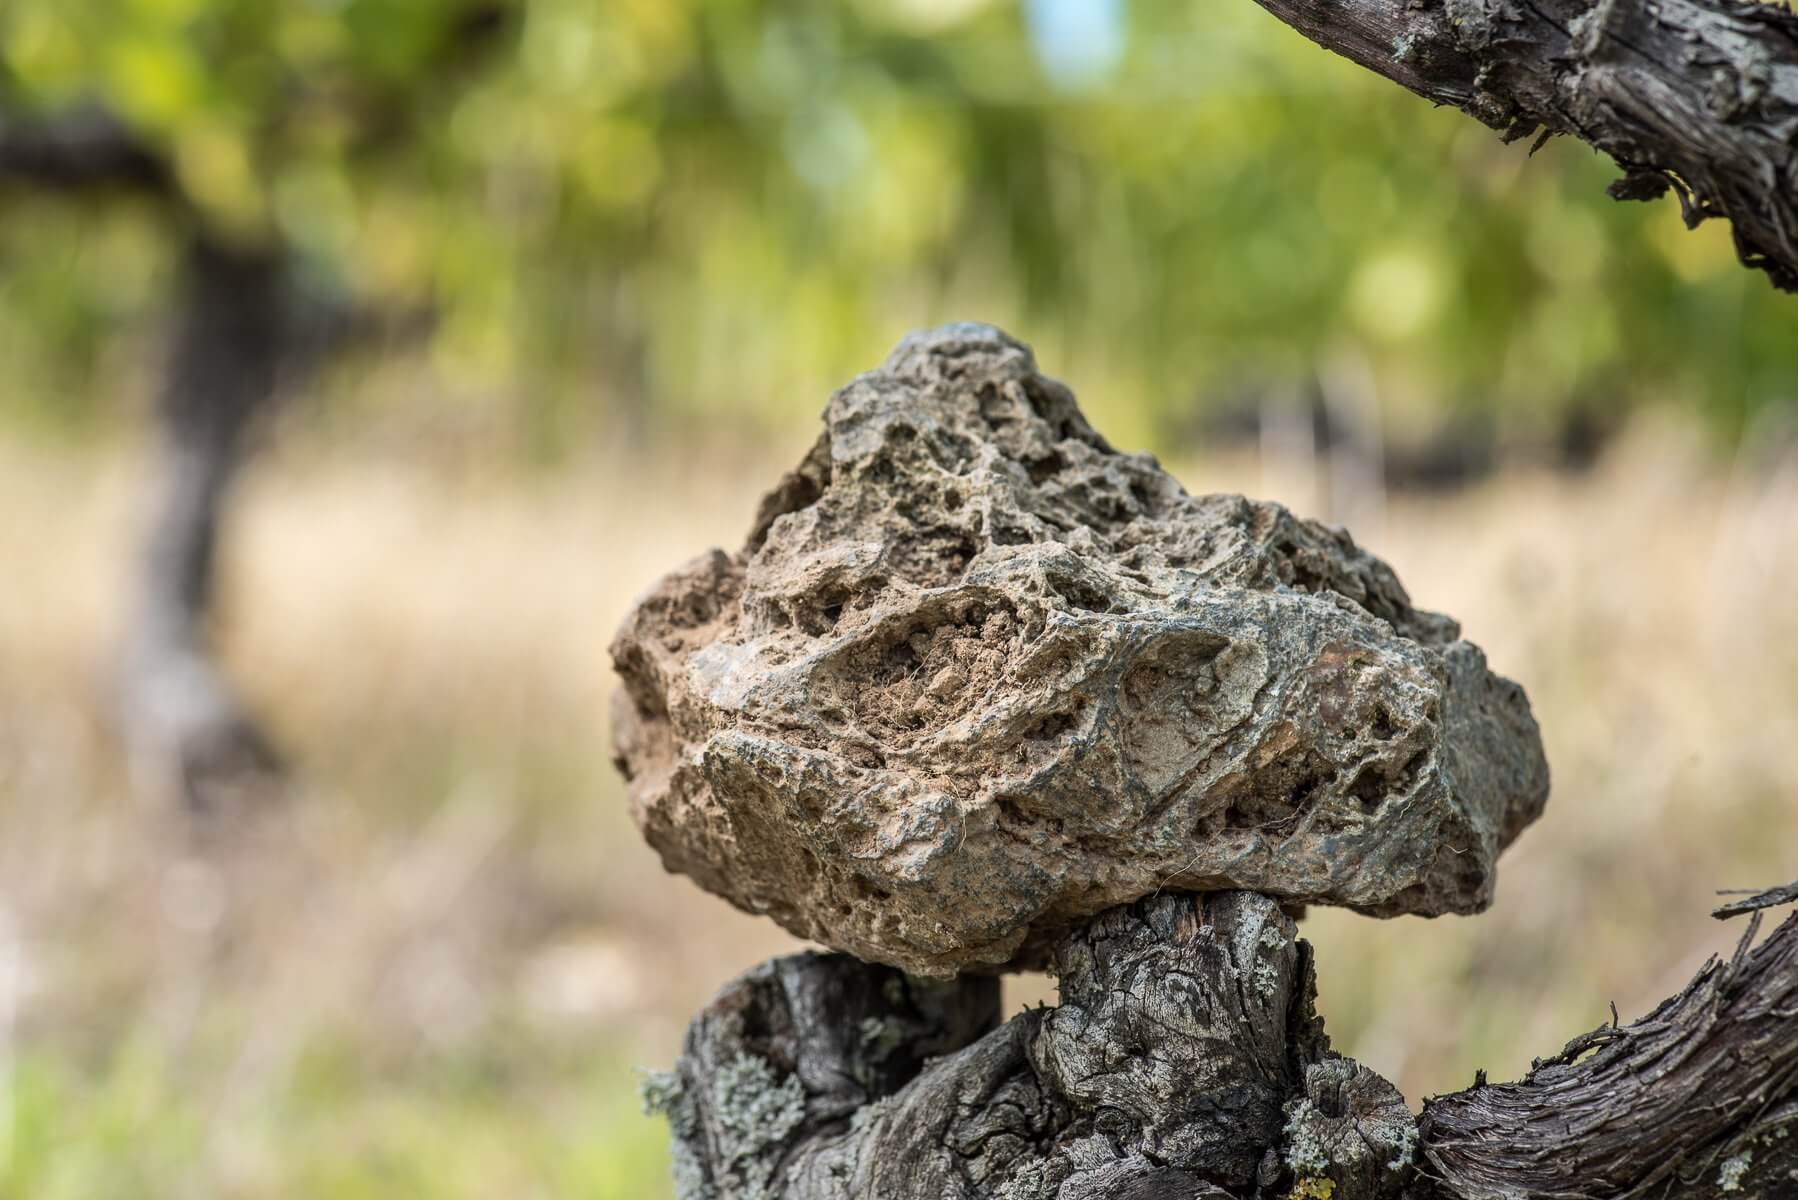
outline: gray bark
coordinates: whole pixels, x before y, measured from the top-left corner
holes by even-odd
[[[759,967],[729,986],[694,1023],[676,1070],[652,1079],[645,1094],[673,1123],[678,1194],[685,1200],[870,1196],[891,1200],[1158,1197],[1367,1200],[1674,1197],[1684,1200],[1776,1200],[1798,1192],[1798,916],[1751,950],[1752,927],[1729,963],[1711,962],[1687,988],[1637,1024],[1585,1034],[1517,1084],[1485,1085],[1430,1101],[1420,1122],[1385,1079],[1330,1051],[1315,1009],[1310,950],[1272,901],[1253,893],[1155,896],[1106,913],[1061,942],[1055,957],[1061,1004],[1021,1014],[997,1029],[992,979],[925,982],[842,955],[799,955]]]
[[[1598,1029],[1575,1040],[1560,1054],[1540,1063],[1519,1083],[1480,1087],[1429,1102],[1421,1122],[1427,1158],[1457,1200],[1503,1200],[1520,1195],[1566,1197],[1635,1196],[1798,1196],[1798,1091],[1798,916],[1790,919],[1762,945],[1750,948],[1762,920],[1757,910],[1732,959],[1710,962],[1682,992],[1630,1027]]]
[[[895,1054],[891,1036],[916,1022],[912,988],[928,988],[941,1012],[987,1011],[994,983],[981,977],[925,984],[842,955],[802,956],[758,969],[731,985],[694,1024],[677,1071],[652,1083],[650,1099],[673,1119],[679,1191],[684,1198],[877,1196],[895,1198],[1245,1196],[1267,1192],[1294,1177],[1295,1162],[1316,1179],[1336,1176],[1365,1196],[1398,1196],[1417,1130],[1392,1085],[1330,1053],[1314,1011],[1311,954],[1273,900],[1240,892],[1200,896],[1164,895],[1106,912],[1060,945],[1054,965],[1062,987],[1059,1007],[1026,1012],[983,1036],[979,1022],[930,1024],[931,1045],[951,1049],[890,1089],[863,1085],[867,1100],[845,1113],[839,1092],[819,1088],[788,1052],[768,1053],[759,1031],[779,1028],[794,1044],[824,1043],[832,1049],[830,1079],[870,1080]]]
[[[1610,190],[1619,199],[1648,199],[1674,190],[1689,226],[1711,217],[1728,217],[1742,262],[1765,271],[1779,289],[1798,290],[1798,16],[1785,6],[1744,0],[1305,0],[1257,0],[1262,6],[1309,38],[1439,104],[1453,105],[1514,138],[1568,134],[1610,154],[1626,173]]]

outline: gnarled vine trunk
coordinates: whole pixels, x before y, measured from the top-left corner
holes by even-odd
[[[1649,199],[1674,190],[1689,226],[1711,217],[1729,218],[1742,262],[1765,271],[1781,290],[1798,290],[1798,16],[1782,3],[1732,0],[1255,0],[1308,38],[1436,102],[1459,108],[1512,138],[1566,133],[1610,154],[1626,173],[1610,190],[1619,199]]]
[[[684,1199],[875,1197],[904,1200],[1292,1197],[1301,1200],[1494,1200],[1652,1196],[1697,1200],[1773,1200],[1798,1194],[1798,916],[1751,949],[1758,913],[1733,959],[1709,963],[1686,989],[1639,1022],[1584,1034],[1517,1083],[1486,1085],[1430,1101],[1416,1119],[1391,1083],[1331,1051],[1316,1013],[1310,949],[1271,899],[1243,893],[1156,896],[1103,914],[1058,945],[1059,1005],[998,1022],[996,981],[986,976],[927,982],[844,955],[805,954],[772,961],[733,982],[694,1022],[677,1069],[651,1080],[647,1097],[673,1121],[678,1192]]]

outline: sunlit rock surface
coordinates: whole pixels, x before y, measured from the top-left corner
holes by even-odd
[[[1414,609],[1392,571],[1340,532],[1240,496],[1190,496],[1148,456],[1117,453],[1088,425],[1067,388],[1039,374],[1028,349],[992,328],[962,324],[908,337],[881,369],[858,378],[830,399],[821,440],[766,499],[742,552],[704,554],[656,584],[628,617],[612,649],[624,683],[614,708],[614,742],[636,821],[670,869],[806,938],[924,975],[1039,965],[1056,934],[1096,912],[1162,890],[1242,889],[1377,914],[1473,912],[1490,903],[1497,855],[1542,809],[1549,781],[1538,732],[1521,688],[1495,674],[1449,618]]]

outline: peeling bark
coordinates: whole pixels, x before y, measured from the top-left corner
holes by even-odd
[[[1756,911],[1732,959],[1711,961],[1683,991],[1628,1028],[1602,1027],[1577,1039],[1518,1083],[1481,1087],[1428,1102],[1421,1122],[1426,1157],[1457,1200],[1505,1200],[1518,1195],[1565,1196],[1798,1197],[1798,1075],[1798,916],[1790,918],[1762,945],[1750,948],[1762,920]]]
[[[1650,199],[1674,190],[1689,226],[1718,215],[1730,219],[1742,263],[1764,270],[1780,290],[1798,291],[1798,16],[1783,5],[1741,0],[1307,0],[1257,0],[1265,9],[1310,39],[1436,102],[1460,108],[1513,139],[1566,133],[1610,154],[1626,173],[1609,190],[1618,199]]]
[[[995,1027],[997,990],[990,977],[928,983],[842,955],[801,955],[764,965],[735,982],[694,1022],[677,1069],[651,1080],[646,1095],[674,1124],[678,1193],[683,1199],[872,1197],[888,1200],[1183,1198],[1206,1200],[1593,1200],[1645,1196],[1698,1200],[1777,1200],[1798,1195],[1798,916],[1751,950],[1758,914],[1732,960],[1710,963],[1689,986],[1642,1021],[1581,1036],[1517,1084],[1486,1085],[1430,1101],[1420,1122],[1387,1080],[1330,1051],[1316,1012],[1310,950],[1269,898],[1243,893],[1157,896],[1104,913],[1063,941],[1055,954],[1062,1001]]]

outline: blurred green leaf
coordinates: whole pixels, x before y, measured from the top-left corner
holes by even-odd
[[[1393,414],[1475,403],[1540,422],[1597,396],[1704,411],[1726,433],[1763,406],[1794,403],[1798,355],[1790,302],[1738,266],[1721,224],[1688,235],[1670,204],[1618,205],[1602,193],[1615,170],[1582,147],[1558,141],[1533,158],[1456,113],[1430,107],[1304,41],[1253,6],[1138,0],[1119,6],[1122,56],[1073,88],[1056,85],[1052,19],[1027,24],[1018,5],[967,0],[500,0],[420,6],[396,0],[15,0],[0,12],[0,102],[52,112],[87,96],[105,102],[171,161],[194,212],[226,236],[277,240],[364,300],[441,310],[432,360],[450,390],[504,396],[529,444],[566,444],[719,416],[745,427],[796,421],[849,372],[868,366],[906,328],[976,316],[1058,349],[1060,363],[1106,362],[1109,410],[1157,442],[1188,426],[1194,409],[1242,387],[1293,381],[1344,346],[1359,348]],[[52,295],[35,283],[113,223],[141,224],[143,213],[90,204],[76,221],[6,219],[0,230],[0,334],[19,378],[50,379],[166,313],[167,299],[136,290],[122,306],[104,263],[74,272]],[[17,192],[0,199],[0,214],[28,211]],[[15,388],[6,411],[43,406]]]

